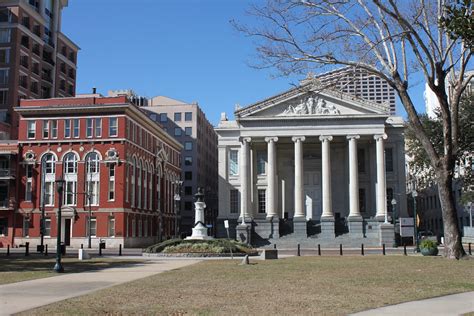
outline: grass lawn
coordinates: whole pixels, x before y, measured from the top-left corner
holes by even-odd
[[[241,314],[263,315],[276,314],[344,314],[401,302],[461,292],[474,290],[474,260],[451,261],[438,257],[399,256],[335,257],[327,257],[295,257],[271,261],[262,261],[250,260],[254,264],[242,266],[236,261],[225,260],[205,261],[195,265],[117,286],[88,295],[67,300],[30,311],[36,315],[59,314],[82,314],[86,315],[101,314]]]
[[[0,257],[0,285],[34,279],[49,277],[59,275],[53,272],[53,268],[55,263],[55,258],[51,257],[47,258],[34,256],[28,257],[14,257],[16,256],[6,257]],[[67,258],[67,257],[62,260],[65,271],[65,273],[73,273],[116,267],[121,265],[138,263],[143,261],[137,260],[117,260],[101,258],[97,258],[85,261],[80,261],[76,258]]]

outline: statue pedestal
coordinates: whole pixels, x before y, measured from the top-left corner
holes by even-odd
[[[210,240],[215,238],[208,236],[208,230],[204,223],[205,223],[204,214],[204,209],[206,206],[205,202],[202,201],[204,196],[201,188],[198,188],[198,193],[196,194],[197,202],[195,202],[195,224],[192,230],[192,235],[186,238],[186,240]]]

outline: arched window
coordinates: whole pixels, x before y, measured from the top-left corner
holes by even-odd
[[[64,205],[77,205],[77,174],[78,160],[76,155],[72,152],[66,154],[63,159],[64,177],[65,182],[64,195]]]
[[[134,157],[132,160],[131,171],[132,171],[131,180],[131,188],[132,186],[131,195],[132,193],[131,200],[131,206],[134,207],[135,205],[136,185],[135,187],[136,180],[135,182],[136,174],[136,160]]]
[[[141,208],[142,192],[142,162],[143,161],[139,160],[137,168],[137,191],[137,208]]]
[[[99,166],[100,160],[99,155],[95,152],[91,152],[87,154],[85,159],[86,163],[86,168],[85,191],[85,205],[98,205],[99,203],[100,174],[100,164]]]
[[[127,160],[125,164],[125,183],[126,181],[125,190],[125,201],[128,202],[129,202],[129,195],[130,191],[129,188],[130,166],[130,162]]]
[[[55,171],[56,158],[53,154],[49,153],[43,156],[41,161],[42,171],[42,175],[43,187],[42,192],[43,196],[42,197],[42,201],[43,205],[48,206],[54,206],[54,199],[55,199],[54,195]]]
[[[163,211],[162,210],[161,203],[161,174],[162,176],[161,170],[161,166],[158,166],[156,182],[156,203],[157,203],[156,207],[159,212]]]
[[[148,205],[147,192],[148,194],[148,164],[146,161],[144,165],[143,163],[143,172],[144,176],[143,183],[143,209],[147,209]]]
[[[153,165],[150,165],[149,168],[149,206],[149,210],[152,210],[153,206],[153,187]]]

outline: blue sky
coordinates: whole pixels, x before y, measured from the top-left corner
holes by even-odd
[[[101,94],[106,94],[108,90],[123,89],[132,89],[139,94],[148,97],[163,95],[188,102],[197,101],[212,124],[217,124],[221,112],[226,112],[230,117],[236,104],[247,105],[292,87],[300,78],[296,77],[272,79],[272,70],[256,70],[248,66],[255,54],[254,46],[252,40],[235,31],[228,21],[235,19],[244,22],[252,23],[252,19],[245,15],[245,11],[251,1],[243,0],[69,0],[69,6],[63,10],[62,28],[64,33],[81,47],[78,59],[77,86],[77,93],[87,93],[95,86]],[[420,110],[423,110],[423,83],[413,89],[412,95]],[[398,114],[404,115],[399,105],[397,107]]]

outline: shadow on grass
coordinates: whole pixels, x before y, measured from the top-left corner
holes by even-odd
[[[62,261],[65,272],[70,273],[90,272],[117,267],[128,267],[147,264],[147,262],[140,260],[122,260],[118,259],[96,258],[80,261],[76,258],[71,258],[65,257]],[[52,271],[55,263],[55,257],[13,257],[0,257],[0,273],[5,272],[29,272]]]

